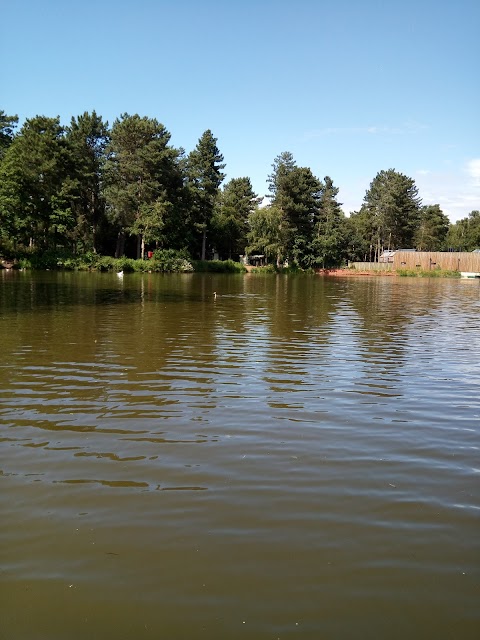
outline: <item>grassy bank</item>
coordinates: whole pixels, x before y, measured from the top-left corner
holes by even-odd
[[[433,269],[429,270],[415,269],[398,269],[396,272],[397,275],[401,277],[419,277],[442,278],[460,278],[460,272],[455,270],[451,270]]]

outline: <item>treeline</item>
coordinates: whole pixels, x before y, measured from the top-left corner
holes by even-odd
[[[392,170],[378,172],[366,194],[361,209],[349,217],[345,216],[338,201],[338,190],[330,177],[318,179],[308,167],[298,167],[291,153],[283,152],[274,160],[268,182],[268,204],[263,206],[248,177],[234,178],[224,184],[224,158],[210,129],[202,134],[195,148],[189,153],[170,144],[171,136],[163,124],[153,118],[122,114],[111,126],[94,112],[72,117],[69,125],[63,126],[58,118],[39,116],[28,119],[17,132],[18,118],[0,111],[0,254],[9,257],[62,250],[76,255],[90,253],[108,256],[141,258],[149,251],[174,250],[194,259],[236,259],[243,254],[262,254],[269,263],[289,264],[303,269],[339,265],[348,259],[373,260],[386,248],[415,248],[423,250],[470,250],[480,246],[480,213],[476,211],[452,226],[439,205],[423,206],[413,179]]]

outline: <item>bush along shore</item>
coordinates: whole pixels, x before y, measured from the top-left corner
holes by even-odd
[[[116,258],[109,256],[104,256],[91,252],[77,256],[65,251],[49,251],[41,253],[25,253],[12,260],[0,260],[0,268],[24,270],[52,270],[75,271],[118,272],[130,273],[137,272],[177,273],[206,272],[229,273],[243,273],[247,271],[243,264],[229,260],[222,261],[218,260],[204,261],[191,259],[187,252],[170,249],[155,250],[149,259]]]
[[[295,265],[288,267],[278,267],[273,263],[263,266],[246,266],[242,263],[231,260],[192,260],[186,251],[179,251],[172,249],[158,249],[148,259],[116,258],[109,256],[104,256],[91,252],[80,255],[76,255],[63,251],[53,251],[25,253],[14,259],[0,260],[0,269],[80,271],[111,272],[132,273],[136,272],[161,273],[190,273],[195,272],[226,273],[281,274],[314,274],[328,276],[390,276],[413,277],[456,278],[461,276],[459,271],[436,269],[427,270],[417,269],[403,269],[386,271],[366,270],[357,270],[353,268],[313,269],[300,269]]]

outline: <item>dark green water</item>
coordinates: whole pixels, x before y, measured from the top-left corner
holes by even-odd
[[[351,638],[472,639],[480,636],[480,285],[474,281],[379,278],[329,279],[318,277],[191,275],[174,276],[0,272],[0,640],[127,639],[347,639]]]

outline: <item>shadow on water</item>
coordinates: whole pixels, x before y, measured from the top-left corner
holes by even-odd
[[[159,301],[176,302],[187,300],[201,302],[204,296],[210,294],[203,284],[197,288],[195,275],[191,274],[172,275],[168,274],[125,274],[122,278],[114,273],[39,272],[24,272],[4,270],[0,272],[2,283],[0,290],[0,307],[3,312],[24,312],[30,310],[37,312],[43,308],[50,309],[63,306],[96,305],[109,305],[154,302]],[[163,281],[169,283],[164,287],[158,286]]]

